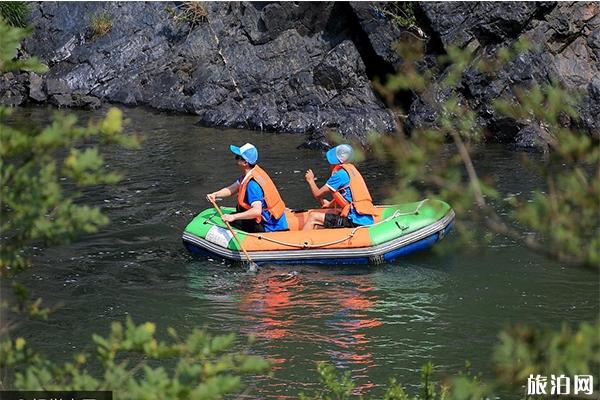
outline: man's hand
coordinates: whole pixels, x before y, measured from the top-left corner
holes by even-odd
[[[331,207],[333,202],[326,199],[321,199],[321,207],[324,208],[329,208]]]
[[[206,199],[210,202],[215,202],[216,200],[216,192],[212,192],[214,193],[210,193],[206,195]]]
[[[236,220],[237,219],[235,215],[236,214],[224,214],[222,218],[223,221],[228,222],[232,222]]]
[[[305,174],[305,180],[308,182],[313,182],[314,180],[314,174],[312,170],[310,169],[308,169]]]

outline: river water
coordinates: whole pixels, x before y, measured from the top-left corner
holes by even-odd
[[[497,237],[489,246],[472,242],[445,253],[428,251],[378,267],[266,266],[254,276],[227,262],[190,257],[182,246],[181,234],[188,221],[201,210],[210,206],[204,199],[206,193],[230,184],[239,175],[228,146],[252,141],[259,149],[262,165],[275,179],[289,208],[302,208],[315,205],[303,177],[307,167],[312,168],[322,184],[328,170],[322,152],[296,149],[303,137],[292,135],[202,128],[196,125],[196,117],[159,114],[140,109],[125,109],[129,130],[143,134],[145,140],[140,150],[111,150],[106,158],[110,168],[124,172],[126,178],[117,186],[86,191],[85,202],[102,208],[112,222],[98,233],[81,237],[76,243],[36,250],[32,267],[18,277],[37,296],[42,296],[48,305],[62,305],[48,320],[23,323],[17,332],[55,361],[67,361],[74,352],[92,351],[91,333],[107,334],[111,321],[123,321],[129,314],[136,322],[155,321],[161,330],[170,325],[183,334],[198,326],[212,331],[256,335],[257,340],[251,351],[269,358],[274,364],[274,375],[254,378],[247,398],[295,398],[300,391],[310,392],[318,387],[315,361],[327,361],[352,375],[359,385],[357,392],[377,394],[392,375],[414,391],[422,364],[431,360],[440,371],[458,372],[467,360],[485,376],[492,376],[491,354],[499,329],[518,321],[539,326],[558,327],[562,322],[573,323],[596,318],[599,312],[598,276],[590,272],[566,267],[530,253],[518,244]],[[518,162],[520,155],[498,146],[487,146],[478,164],[493,173],[502,192],[528,192],[540,186],[538,179],[523,172]],[[377,203],[383,202],[394,173],[369,160],[359,165]],[[14,118],[36,124],[47,124],[54,108],[17,109]],[[83,122],[101,113],[76,111]],[[446,239],[450,244],[457,239],[452,234]]]

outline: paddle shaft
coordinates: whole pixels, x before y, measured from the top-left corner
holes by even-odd
[[[243,252],[248,262],[255,264],[243,246],[237,235],[231,226],[228,221],[222,220],[226,225],[232,234],[235,240],[240,248]],[[224,215],[220,208],[216,203],[216,202],[209,198],[209,200],[217,211],[223,220],[223,217]]]

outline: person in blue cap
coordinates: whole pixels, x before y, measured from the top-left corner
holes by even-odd
[[[230,149],[235,155],[236,163],[243,173],[234,183],[229,186],[207,195],[207,199],[213,201],[218,197],[222,198],[237,194],[237,212],[233,214],[225,214],[223,219],[240,229],[247,232],[266,232],[288,230],[288,225],[285,213],[285,205],[274,183],[265,171],[257,165],[258,157],[258,151],[254,145],[247,143],[240,147],[231,145]]]
[[[348,228],[373,224],[376,211],[367,187],[361,175],[353,164],[349,163],[352,155],[352,146],[345,144],[341,144],[331,149],[326,153],[326,157],[331,167],[332,175],[320,189],[314,181],[314,174],[311,169],[307,170],[305,177],[313,196],[319,201],[324,208],[332,208],[324,211],[318,210],[310,212],[303,229],[308,230],[314,229],[320,226],[324,228]],[[323,197],[331,193],[334,200],[328,201]]]

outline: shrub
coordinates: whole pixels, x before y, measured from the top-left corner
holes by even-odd
[[[105,13],[97,14],[91,17],[90,24],[89,29],[90,27],[92,41],[95,40],[106,35],[112,28],[112,18],[108,13],[104,12]]]
[[[414,9],[414,4],[411,2],[385,2],[380,6],[374,8],[389,17],[394,24],[401,28],[407,29],[417,25]]]
[[[0,370],[10,371],[13,376],[9,387],[21,390],[112,390],[116,399],[220,399],[232,394],[239,393],[245,385],[241,377],[265,372],[269,367],[269,363],[261,357],[232,350],[236,341],[232,334],[214,336],[202,330],[195,330],[186,337],[181,337],[174,329],[168,328],[168,340],[158,340],[155,334],[156,328],[150,321],[136,326],[129,317],[125,323],[113,322],[108,338],[94,334],[95,354],[73,354],[73,361],[62,364],[55,364],[30,348],[25,339],[20,337],[13,340],[5,336],[0,341]],[[176,365],[170,368],[163,368],[162,363]]]
[[[172,15],[175,22],[179,24],[186,23],[190,25],[190,29],[192,30],[201,24],[208,21],[208,13],[205,7],[201,2],[191,1],[186,1],[174,8],[167,8],[167,11]]]

